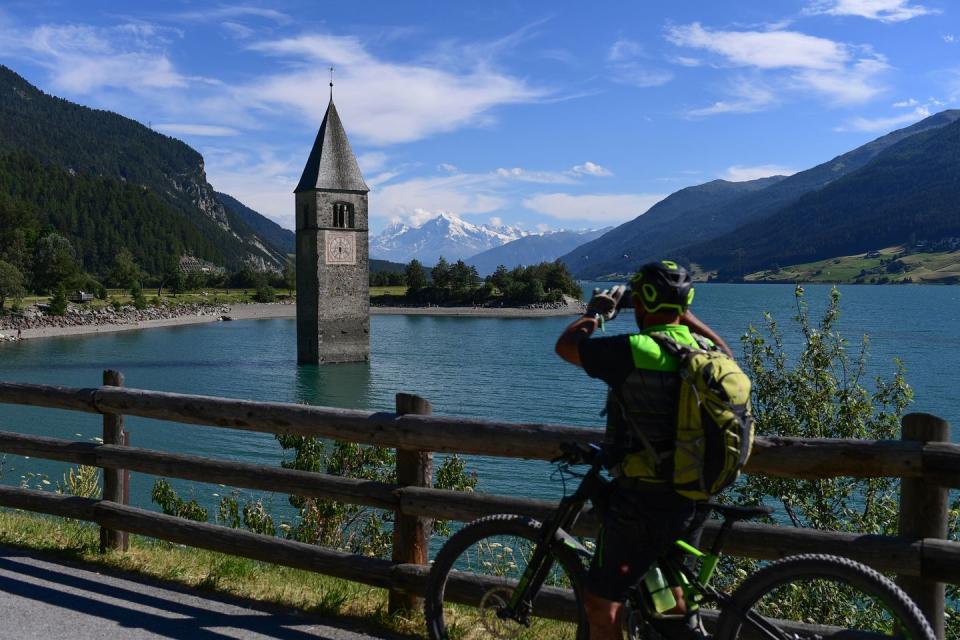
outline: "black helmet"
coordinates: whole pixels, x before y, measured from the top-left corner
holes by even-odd
[[[640,302],[645,310],[650,313],[671,309],[681,315],[693,301],[694,291],[691,278],[686,269],[672,261],[664,260],[645,264],[631,279],[631,288],[635,299]]]

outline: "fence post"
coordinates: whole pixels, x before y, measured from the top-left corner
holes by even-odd
[[[394,524],[392,558],[394,563],[402,563],[427,564],[429,543],[432,524],[430,519],[416,516],[404,516],[397,512]],[[427,451],[398,449],[396,459],[397,485],[404,486],[432,487],[432,452]],[[413,394],[397,393],[396,398],[396,411],[398,415],[408,414],[429,415],[433,409],[427,400]],[[392,590],[389,595],[388,611],[392,613],[403,610],[412,611],[422,608],[422,600],[414,596]]]
[[[947,538],[948,489],[930,481],[927,476],[916,478],[902,478],[899,517],[899,535],[912,538]],[[896,582],[917,604],[928,619],[938,639],[943,640],[944,636],[945,585],[922,577],[899,576]],[[926,413],[911,413],[902,418],[902,441],[950,441],[949,423],[940,418]]]
[[[130,477],[131,473],[129,469],[123,469],[122,474],[122,504],[128,507],[130,495]],[[125,552],[129,550],[129,533],[125,531],[120,532],[121,550]],[[122,443],[124,447],[130,447],[131,435],[125,428],[122,433]]]
[[[123,499],[123,477],[122,470],[117,469],[103,468],[103,500],[122,503]],[[122,414],[104,413],[103,418],[103,443],[110,445],[123,445],[123,418]],[[121,532],[101,527],[100,532],[100,549],[103,553],[109,549],[115,550],[122,549],[123,541]],[[124,378],[122,373],[112,370],[104,370],[103,375],[103,386],[123,387],[124,383]]]

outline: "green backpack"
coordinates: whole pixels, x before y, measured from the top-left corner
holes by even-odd
[[[704,343],[698,348],[681,344],[666,333],[647,334],[667,353],[679,359],[680,390],[673,463],[672,486],[677,493],[693,500],[706,500],[722,491],[737,479],[751,452],[754,438],[754,421],[751,411],[751,383],[734,359]]]

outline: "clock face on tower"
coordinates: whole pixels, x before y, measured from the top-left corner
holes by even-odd
[[[325,231],[325,260],[326,264],[356,265],[356,234],[351,232],[328,231]]]

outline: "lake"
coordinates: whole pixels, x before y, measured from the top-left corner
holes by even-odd
[[[419,394],[432,402],[436,414],[601,427],[604,386],[553,355],[553,342],[571,318],[504,319],[382,315],[371,317],[372,363],[297,367],[295,356],[295,324],[292,319],[240,321],[0,344],[0,380],[86,387],[99,385],[104,368],[122,370],[129,387],[260,400],[392,411],[397,391]],[[849,286],[841,286],[841,329],[855,346],[864,333],[870,334],[870,373],[890,375],[895,356],[903,360],[916,395],[912,410],[936,414],[960,426],[960,404],[954,399],[956,378],[952,360],[960,350],[960,288],[941,286]],[[738,351],[738,339],[750,324],[761,325],[765,310],[773,314],[788,337],[789,349],[800,343],[791,321],[796,312],[792,285],[699,284],[694,309]],[[273,437],[263,434],[127,418],[134,446],[278,465],[284,454]],[[478,473],[481,491],[535,497],[558,496],[561,486],[551,480],[547,463],[479,458],[470,460],[469,469]],[[0,429],[89,441],[102,433],[101,419],[94,415],[0,404]],[[1,482],[8,484],[41,481],[28,473],[46,474],[51,489],[64,474],[65,464],[8,456],[3,460]],[[173,485],[210,507],[223,487],[174,481]],[[151,477],[134,474],[130,501],[137,506],[150,506]],[[814,319],[827,302],[829,286],[808,285],[806,294]],[[631,331],[633,317],[627,313],[606,326],[609,334]],[[266,497],[277,510],[286,512],[286,496]]]

